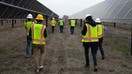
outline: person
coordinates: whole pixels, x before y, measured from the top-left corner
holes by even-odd
[[[95,73],[98,69],[97,68],[97,60],[96,55],[98,47],[98,40],[97,27],[95,21],[93,20],[91,15],[89,14],[87,14],[85,19],[86,21],[83,28],[82,33],[82,41],[85,52],[85,57],[86,63],[85,67],[89,67],[88,68],[90,67],[89,62],[89,48],[91,48],[92,58],[93,56],[94,68]]]
[[[84,20],[80,19],[80,27],[82,27],[82,21]]]
[[[32,14],[28,14],[26,18],[27,18],[27,22],[25,23],[25,27],[27,36],[27,40],[26,49],[26,58],[29,58],[31,54],[30,50],[31,48],[31,40],[32,42],[31,37],[29,34],[29,32],[33,23],[33,18]]]
[[[34,52],[34,60],[35,64],[36,72],[38,72],[43,69],[44,65],[43,67],[44,59],[44,51],[45,53],[44,47],[46,43],[47,32],[46,31],[46,25],[44,25],[42,24],[44,20],[43,15],[42,14],[38,14],[36,18],[37,23],[33,24],[31,30],[32,41],[32,45]]]
[[[74,34],[74,29],[76,24],[76,20],[72,18],[70,21],[70,27],[71,25],[70,30],[71,34]]]
[[[50,21],[52,28],[52,33],[54,33],[54,30],[57,23],[56,22],[55,18],[52,18],[51,23]]]
[[[104,51],[102,46],[103,42],[103,38],[104,30],[104,26],[101,22],[101,19],[100,18],[96,18],[96,21],[95,19],[98,29],[98,35],[99,41],[98,46],[102,56],[102,60],[106,59],[105,58]]]
[[[63,33],[64,23],[64,22],[61,18],[59,21],[60,31],[60,33]]]

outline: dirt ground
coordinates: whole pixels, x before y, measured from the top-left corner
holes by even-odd
[[[131,35],[130,31],[128,31],[120,29],[115,29],[111,27],[107,27],[108,30],[106,32],[104,38],[104,50],[106,55],[106,59],[105,60],[101,60],[101,56],[99,50],[98,53],[97,57],[98,61],[98,68],[99,66],[98,72],[94,72],[93,69],[93,63],[91,53],[90,56],[90,69],[85,68],[84,65],[85,65],[84,50],[81,41],[81,30],[82,28],[78,26],[75,29],[75,33],[74,35],[70,35],[70,28],[68,24],[64,29],[64,33],[59,33],[59,29],[60,28],[56,27],[55,33],[51,33],[51,29],[49,25],[47,30],[48,32],[47,43],[45,47],[46,48],[45,55],[44,70],[39,74],[132,74],[132,56],[130,56],[130,52],[129,54],[131,43]],[[1,30],[0,35],[0,74],[35,74],[34,69],[33,58],[28,58],[30,59],[25,58],[25,54],[26,38],[24,26],[23,27],[11,28],[7,30],[5,29]]]

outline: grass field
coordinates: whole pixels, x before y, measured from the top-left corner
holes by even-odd
[[[59,29],[60,28],[56,27],[55,34],[51,33],[51,28],[49,25],[47,31],[48,32],[47,43],[45,47],[46,48],[45,55],[44,70],[39,74],[132,74],[132,56],[130,56],[131,36],[131,32],[132,31],[123,29],[115,28],[112,27],[110,26],[106,28],[108,29],[105,33],[104,39],[104,43],[103,45],[106,56],[106,58],[105,60],[101,60],[101,56],[99,50],[97,55],[99,71],[97,73],[93,71],[93,66],[91,53],[90,56],[90,70],[85,68],[84,67],[85,63],[84,56],[84,50],[81,41],[81,28],[78,26],[76,26],[74,35],[70,35],[70,28],[68,24],[67,23],[64,29],[64,33],[59,33]],[[33,58],[28,58],[30,59],[25,58],[25,54],[26,38],[24,26],[19,27],[6,29],[2,29],[2,30],[0,33],[0,74],[35,74],[34,69],[34,67]]]

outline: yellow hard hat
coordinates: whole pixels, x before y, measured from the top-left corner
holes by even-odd
[[[36,18],[36,20],[44,20],[43,15],[42,14],[38,14]]]

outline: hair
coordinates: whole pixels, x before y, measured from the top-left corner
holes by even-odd
[[[27,21],[31,21],[33,20],[28,18]]]
[[[43,20],[37,20],[36,19],[37,23],[42,24]]]
[[[95,24],[103,24],[101,23],[95,22],[97,23]]]
[[[92,16],[88,16],[87,18],[86,16],[86,22],[84,23],[87,23],[91,25],[92,26],[96,26],[96,22],[92,19]]]
[[[86,21],[93,20],[92,17],[93,16],[88,16],[87,18],[86,16]]]

